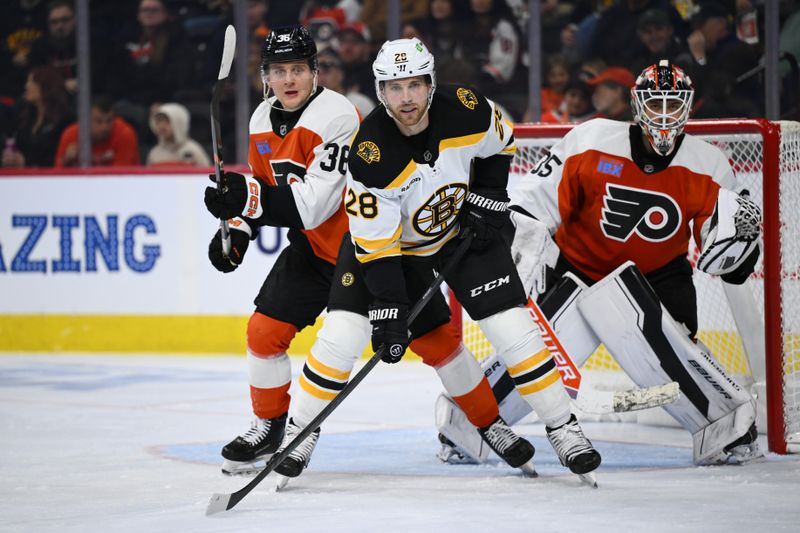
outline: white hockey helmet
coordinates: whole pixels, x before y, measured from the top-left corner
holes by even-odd
[[[677,137],[682,133],[691,111],[694,93],[692,82],[682,69],[667,60],[662,60],[643,70],[631,91],[631,103],[634,114],[634,119],[642,128],[651,145],[657,153],[663,156],[669,155],[674,149]]]
[[[373,73],[375,78],[375,88],[378,99],[384,105],[388,113],[388,107],[381,91],[381,82],[426,75],[430,77],[431,87],[428,95],[426,111],[430,107],[436,87],[434,64],[434,58],[425,45],[417,38],[386,41],[381,48],[372,66]]]

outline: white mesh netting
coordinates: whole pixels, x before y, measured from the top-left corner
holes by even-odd
[[[760,428],[765,430],[765,394],[766,380],[764,340],[764,279],[763,253],[755,272],[742,288],[724,288],[720,279],[697,271],[694,276],[698,297],[699,337],[730,373],[746,386],[751,386],[759,396]],[[782,388],[786,441],[793,452],[793,442],[800,446],[800,324],[800,210],[800,122],[781,122],[780,201],[781,290],[782,296],[783,384],[768,384]],[[725,133],[712,132],[707,126],[698,136],[721,148],[727,154],[740,183],[749,190],[754,201],[763,206],[763,177],[764,141],[760,133],[730,133],[732,123],[725,121]],[[626,388],[633,385],[602,345],[583,366],[584,376],[597,387]],[[531,134],[530,128],[517,133],[518,152],[512,165],[512,181],[524,178],[525,174],[558,138],[540,138],[541,132]],[[465,343],[480,360],[489,356],[493,349],[475,323],[464,313],[463,330]],[[693,244],[689,255],[693,265],[699,253]],[[729,301],[737,308],[735,319]]]

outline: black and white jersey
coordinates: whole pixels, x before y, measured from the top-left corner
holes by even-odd
[[[440,86],[435,93],[429,112],[430,126],[416,136],[403,136],[383,106],[378,106],[363,122],[351,146],[345,206],[358,259],[362,263],[405,255],[431,256],[457,234],[457,217],[469,189],[475,187],[506,190],[509,163],[516,150],[513,134],[513,126],[494,103],[471,89],[457,86]]]

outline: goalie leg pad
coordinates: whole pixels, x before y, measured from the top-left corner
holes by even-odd
[[[339,310],[333,310],[326,316],[298,380],[298,387],[295,400],[292,404],[292,418],[298,426],[305,427],[331,401],[336,397],[346,384],[356,361],[363,352],[370,339],[370,328],[368,319],[360,314]]]
[[[247,359],[252,407],[256,417],[268,419],[284,415],[289,410],[290,396],[288,392],[291,380],[291,364],[286,351],[297,330],[294,325],[271,318],[261,313],[255,312],[249,320],[247,330]]]
[[[649,387],[673,381],[678,382],[682,394],[680,399],[665,407],[668,413],[693,435],[720,421],[714,429],[703,433],[701,446],[695,448],[695,460],[699,462],[722,451],[725,446],[745,434],[755,419],[755,410],[746,406],[752,404],[752,397],[730,378],[716,361],[700,347],[689,339],[684,328],[669,315],[642,274],[631,261],[626,263],[587,290],[578,303],[578,307],[625,372],[638,386]],[[738,411],[738,418],[729,416]]]
[[[576,366],[581,367],[599,346],[601,342],[579,310],[577,304],[583,292],[589,287],[570,272],[566,272],[553,289],[538,304],[542,312],[547,319],[560,345]],[[555,350],[545,341],[551,351]]]
[[[569,398],[562,383],[554,360],[542,341],[538,328],[525,307],[514,307],[478,321],[481,329],[508,367],[508,372],[512,378],[518,391],[548,426],[555,427],[564,423],[571,417]]]

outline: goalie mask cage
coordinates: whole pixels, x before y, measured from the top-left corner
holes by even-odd
[[[685,131],[716,145],[726,153],[741,186],[749,190],[752,199],[763,208],[763,253],[753,274],[742,287],[725,286],[719,278],[695,270],[694,278],[698,301],[699,337],[734,378],[757,395],[759,404],[759,430],[767,429],[769,449],[777,453],[800,453],[800,123],[742,119],[689,121]],[[511,166],[511,180],[526,179],[526,174],[554,143],[566,134],[572,125],[516,125],[517,152]],[[585,377],[614,388],[634,386],[602,345],[582,367]],[[450,293],[453,321],[461,328],[464,342],[479,360],[492,354],[492,348],[475,323],[461,309]],[[689,257],[694,266],[699,253],[693,242],[690,246]]]

